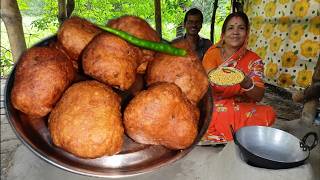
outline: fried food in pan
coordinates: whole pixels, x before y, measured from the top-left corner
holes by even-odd
[[[113,28],[121,30],[139,38],[151,41],[160,42],[160,37],[156,31],[143,19],[140,18],[136,16],[132,16],[126,15],[109,21],[107,25]],[[154,59],[155,52],[150,50],[140,48],[136,48],[138,49],[139,56],[138,61],[138,67],[137,72],[144,74],[148,63]]]
[[[11,94],[11,101],[14,107],[19,110],[28,115],[36,117],[42,117],[47,115],[51,111],[53,107],[67,87],[70,85],[74,78],[75,72],[72,62],[61,52],[55,48],[41,47],[33,47],[23,54],[16,67],[14,83]]]
[[[88,43],[97,35],[103,31],[90,22],[86,20],[75,16],[65,20],[61,27],[59,28],[57,36],[58,36],[58,41],[61,43],[65,50],[73,60],[78,60],[81,53]]]
[[[136,77],[137,61],[137,53],[135,48],[124,40],[118,37],[111,34],[106,33],[102,33],[94,38],[86,48],[83,53],[82,67],[83,67],[85,74],[86,74],[98,80],[99,81],[122,90],[126,90],[130,88],[135,81]]]
[[[146,90],[142,91],[131,100],[125,110],[124,115],[124,124],[126,132],[132,139],[139,143],[146,144],[162,145],[171,149],[184,149],[190,146],[196,138],[198,130],[197,129],[197,125],[199,117],[199,111],[196,106],[192,105],[186,98],[179,87],[172,83],[157,83],[150,87]]]
[[[196,104],[199,102],[206,92],[208,87],[208,79],[205,71],[201,63],[201,62],[195,54],[191,52],[188,52],[188,55],[184,57],[168,55],[169,54],[157,53],[157,54],[153,61],[149,64],[147,72],[147,84],[150,85],[157,82],[170,82],[174,83],[180,87],[183,93],[185,93],[187,98],[194,104]]]
[[[49,128],[53,143],[57,146],[79,157],[86,158],[95,158],[107,155],[113,155],[121,151],[124,132],[121,120],[120,103],[120,98],[111,88],[104,84],[96,81],[84,81],[74,84],[69,88],[67,90],[49,116]]]

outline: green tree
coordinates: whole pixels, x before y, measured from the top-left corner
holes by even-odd
[[[109,20],[126,14],[139,16],[147,21],[151,26],[155,28],[154,0],[140,1],[142,0],[75,0],[75,7],[72,15],[80,16],[89,20],[94,23],[103,25],[107,23]],[[31,16],[36,19],[32,22],[32,32],[25,33],[25,38],[27,43],[27,47],[29,47],[36,41],[38,41],[44,38],[42,32],[49,31],[53,34],[57,32],[59,26],[58,15],[58,0],[17,0],[22,16],[23,17]],[[195,6],[203,11],[205,19],[205,23],[210,24],[211,14],[212,16],[213,0],[161,0],[162,18],[162,37],[169,41],[175,38],[176,33],[176,29],[181,22],[183,21],[185,10]],[[216,22],[218,24],[216,34],[221,32],[219,31],[222,22],[226,15],[226,14],[230,12],[230,4],[229,0],[219,0],[219,8],[217,14],[218,18]],[[1,62],[5,62],[0,65],[3,66],[13,66],[12,56],[9,55],[10,49],[9,47],[1,47]],[[11,67],[5,69],[1,68],[1,77],[9,71]]]
[[[105,24],[109,20],[126,14],[138,16],[144,19],[150,23],[153,27],[155,26],[154,19],[154,0],[143,1],[137,0],[75,0],[75,8],[73,12],[73,15],[79,16],[87,19],[94,23],[101,24]],[[174,33],[175,28],[183,19],[183,8],[178,3],[182,3],[187,6],[191,5],[191,0],[161,0],[162,15],[162,19],[163,37],[170,40],[174,37]],[[39,30],[44,30],[49,27],[54,27],[58,28],[59,25],[57,17],[58,11],[58,7],[57,0],[44,0],[40,3],[39,0],[34,0],[24,4],[28,5],[23,11],[29,14],[34,7],[30,6],[36,4],[43,9],[36,15],[40,17],[31,24]],[[21,0],[21,3],[25,2]]]

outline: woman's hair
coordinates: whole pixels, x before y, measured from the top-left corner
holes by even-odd
[[[187,19],[188,16],[191,15],[196,15],[200,16],[201,20],[202,23],[203,21],[203,16],[202,12],[198,9],[197,8],[193,8],[189,10],[188,10],[186,14],[185,13],[184,21],[184,25],[186,23]]]
[[[240,17],[243,21],[245,24],[246,29],[248,32],[249,28],[249,20],[247,15],[243,12],[236,12],[229,14],[226,18],[223,24],[222,29],[222,33],[225,33],[228,22],[234,17]]]

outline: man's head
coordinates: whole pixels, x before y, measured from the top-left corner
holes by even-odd
[[[184,19],[184,26],[188,35],[198,35],[202,27],[203,20],[203,16],[202,12],[198,9],[197,8],[193,8],[188,11],[187,12]]]

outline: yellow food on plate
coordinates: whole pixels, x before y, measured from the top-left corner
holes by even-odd
[[[219,68],[211,70],[208,75],[209,79],[210,82],[217,85],[224,86],[229,86],[237,84],[243,81],[244,77],[244,76],[243,72],[235,68],[231,67],[219,67]]]

